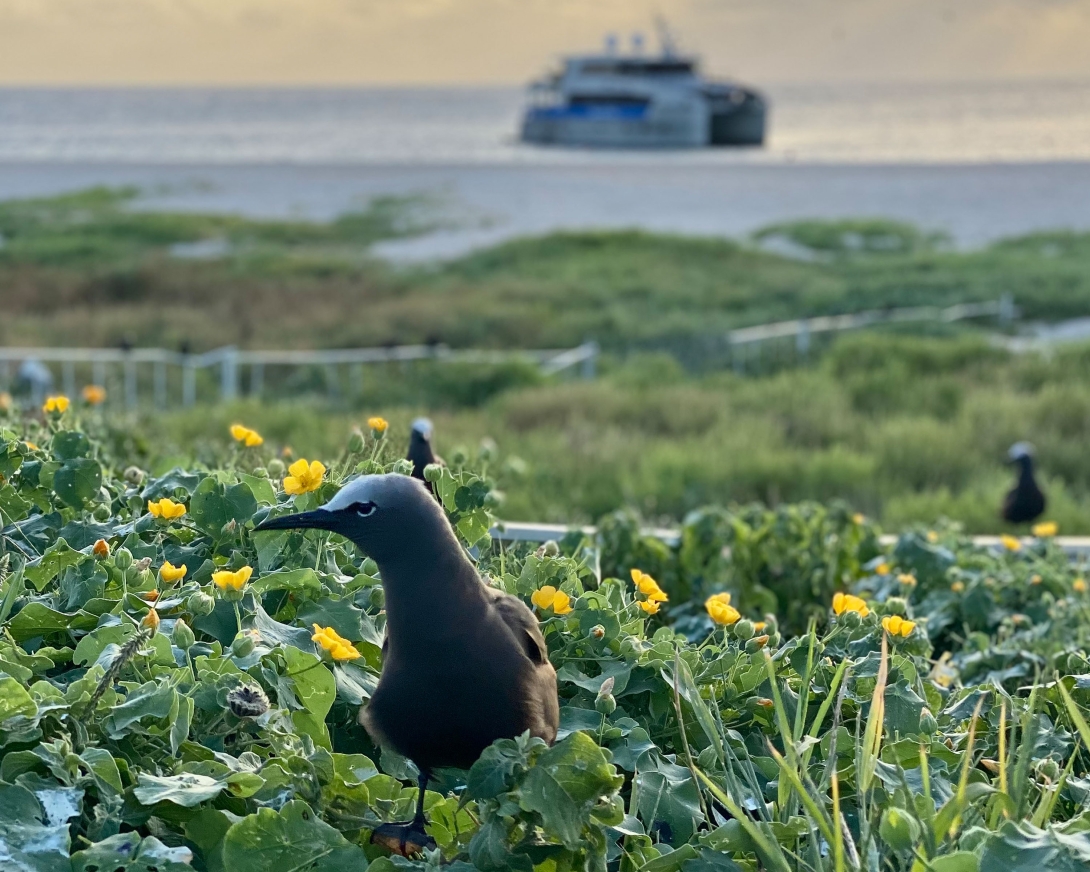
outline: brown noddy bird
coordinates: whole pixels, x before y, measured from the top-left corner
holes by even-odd
[[[431,483],[425,481],[424,472],[427,465],[434,464],[444,464],[443,460],[435,454],[431,441],[434,430],[432,422],[427,418],[417,418],[412,425],[409,444],[406,458],[413,463],[412,477],[425,482],[425,486],[430,492],[434,492]]]
[[[325,505],[315,510],[267,520],[256,531],[309,528],[333,531],[347,537],[378,564],[385,593],[387,622],[381,675],[375,692],[360,712],[360,721],[378,744],[389,746],[415,763],[420,773],[417,812],[412,822],[384,825],[373,832],[372,840],[401,849],[433,845],[424,828],[423,800],[431,771],[443,767],[469,768],[493,741],[529,733],[551,744],[557,736],[559,717],[556,674],[534,614],[521,600],[484,584],[457,538],[444,511],[419,480],[401,474],[364,476],[348,483]]]
[[[1033,448],[1029,443],[1019,442],[1012,446],[1008,455],[1008,463],[1018,466],[1018,478],[1015,485],[1005,496],[1000,513],[1003,519],[1014,524],[1030,523],[1038,518],[1045,512],[1047,499],[1035,480],[1033,461]]]

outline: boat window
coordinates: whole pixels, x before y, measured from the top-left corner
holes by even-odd
[[[661,60],[616,60],[614,61],[592,61],[583,65],[582,70],[584,74],[593,75],[622,75],[645,76],[685,75],[693,73],[693,64],[689,61]]]
[[[601,106],[608,106],[643,107],[649,104],[648,98],[626,95],[596,94],[581,95],[571,95],[569,102],[571,106],[582,106],[586,107]]]

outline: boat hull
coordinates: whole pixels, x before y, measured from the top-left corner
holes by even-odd
[[[743,101],[709,99],[688,101],[670,106],[657,105],[640,109],[629,107],[623,109],[586,111],[567,106],[528,109],[524,116],[521,128],[521,141],[536,145],[620,149],[675,149],[734,146],[760,146],[765,140],[766,104],[759,95],[747,91]]]

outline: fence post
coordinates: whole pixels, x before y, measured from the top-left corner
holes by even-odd
[[[806,319],[800,319],[798,325],[798,330],[796,334],[796,351],[797,355],[803,358],[808,357],[811,343],[811,337],[809,321]]]
[[[154,362],[154,401],[157,408],[162,409],[166,407],[167,401],[167,380],[166,365],[162,360]]]
[[[583,359],[581,369],[581,375],[583,379],[588,380],[594,379],[596,375],[596,370],[597,358],[600,349],[598,343],[594,340],[584,343],[586,353]]]
[[[124,378],[126,405],[130,410],[136,408],[138,400],[138,392],[137,373],[135,362],[131,359],[126,359],[124,365]]]
[[[95,359],[92,363],[92,381],[94,384],[106,388],[106,367],[105,362],[99,359]]]
[[[182,375],[183,377],[183,406],[190,407],[194,405],[196,400],[196,368],[191,355],[187,354],[184,359]]]
[[[1013,295],[1008,293],[1001,296],[999,303],[999,322],[1004,325],[1008,325],[1013,322],[1015,315],[1015,309]]]
[[[260,397],[263,392],[264,372],[264,364],[259,362],[251,365],[250,380],[250,395],[256,397]]]
[[[225,401],[235,400],[238,393],[238,352],[236,347],[229,346],[221,349],[221,398]]]

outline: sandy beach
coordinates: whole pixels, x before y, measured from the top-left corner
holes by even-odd
[[[99,185],[139,187],[142,207],[238,213],[252,216],[326,218],[363,206],[374,197],[422,195],[429,201],[424,211],[445,223],[443,229],[379,246],[378,254],[399,262],[451,257],[521,235],[590,228],[638,228],[658,232],[738,237],[771,223],[802,218],[885,217],[948,233],[959,247],[979,247],[997,239],[1048,229],[1090,229],[1090,162],[890,165],[860,164],[701,165],[648,156],[641,160],[575,165],[156,165],[93,163],[0,162],[0,198],[42,196]]]

